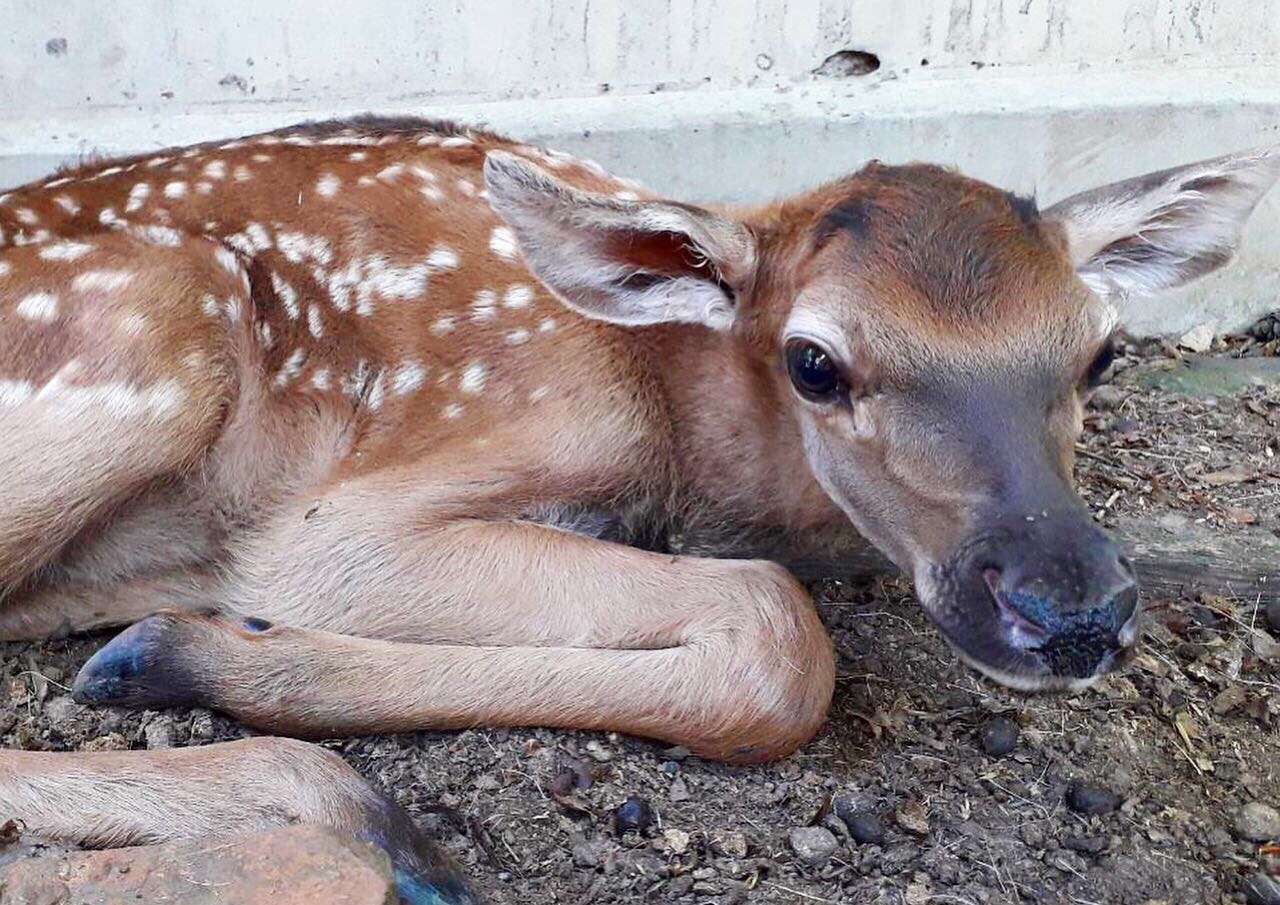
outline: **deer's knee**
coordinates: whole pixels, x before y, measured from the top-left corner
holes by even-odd
[[[830,639],[816,613],[809,595],[788,571],[770,562],[742,563],[742,597],[722,605],[710,634],[715,637],[709,668],[719,672],[717,719],[712,721],[717,736],[714,745],[717,758],[734,761],[762,761],[786,756],[811,738],[825,720],[834,685],[835,663]]]

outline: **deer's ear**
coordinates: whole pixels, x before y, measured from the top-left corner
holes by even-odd
[[[1233,154],[1108,185],[1067,198],[1043,212],[1045,219],[1059,222],[1066,233],[1071,255],[1082,280],[1099,294],[1117,302],[1127,296],[1148,295],[1187,283],[1228,263],[1238,246],[1245,221],[1280,174],[1280,146]]]
[[[584,192],[564,184],[523,157],[495,150],[486,156],[485,175],[492,206],[512,228],[528,265],[568,306],[593,319],[634,326],[668,323],[695,323],[726,330],[733,322],[736,288],[746,284],[756,263],[756,242],[747,227],[696,207],[660,201],[632,201]]]

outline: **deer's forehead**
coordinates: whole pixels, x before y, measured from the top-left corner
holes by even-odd
[[[857,280],[824,280],[809,284],[799,293],[784,322],[781,339],[802,338],[815,341],[846,362],[868,366],[911,382],[960,370],[977,373],[1004,374],[1072,369],[1096,349],[1115,326],[1114,310],[1077,284],[1028,301],[1015,295],[992,301],[978,317],[971,311],[956,312],[913,298],[900,286],[876,285]]]

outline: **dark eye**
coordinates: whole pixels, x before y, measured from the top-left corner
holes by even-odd
[[[1085,377],[1085,385],[1089,388],[1095,388],[1105,382],[1105,378],[1115,359],[1115,348],[1113,342],[1108,341],[1097,354],[1087,370]]]
[[[790,344],[786,351],[788,370],[793,384],[801,395],[810,400],[820,402],[831,402],[836,400],[844,390],[844,384],[834,363],[827,352],[813,343],[802,341]]]

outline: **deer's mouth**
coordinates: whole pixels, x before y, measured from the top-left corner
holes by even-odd
[[[1021,690],[1080,690],[1128,660],[1138,634],[1139,614],[1136,603],[1136,587],[1105,596],[1097,605],[1066,599],[1048,587],[1010,591],[1004,576],[988,568],[976,570],[952,563],[946,567],[925,569],[916,579],[918,597],[944,637],[964,662],[1001,684]]]

